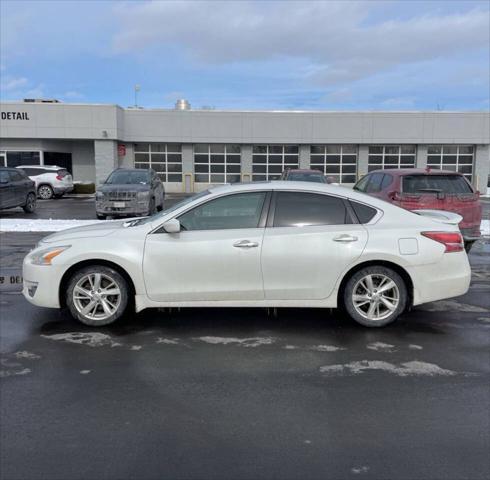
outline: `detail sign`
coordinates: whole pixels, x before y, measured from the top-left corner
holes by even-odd
[[[27,112],[2,111],[0,115],[1,115],[1,120],[30,120],[30,119]]]

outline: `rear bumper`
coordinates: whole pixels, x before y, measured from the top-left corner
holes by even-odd
[[[441,260],[433,264],[407,267],[407,271],[413,280],[414,288],[414,305],[455,297],[463,295],[468,291],[471,279],[471,270],[466,252],[453,252],[443,254]]]
[[[59,187],[61,186],[54,186],[53,188],[54,194],[59,195],[72,192],[74,188],[73,186]]]

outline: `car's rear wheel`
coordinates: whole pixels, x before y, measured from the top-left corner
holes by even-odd
[[[29,193],[27,196],[25,205],[23,206],[23,210],[27,213],[34,213],[36,208],[36,195],[33,193]]]
[[[405,309],[408,299],[407,288],[404,281],[400,275],[390,268],[382,266],[370,266],[361,269],[351,276],[345,286],[343,298],[345,309],[356,322],[369,327],[382,327],[394,321]]]
[[[86,325],[93,326],[102,326],[110,324],[117,320],[124,312],[128,304],[129,290],[127,282],[121,274],[114,269],[100,265],[93,265],[81,269],[72,276],[69,281],[66,296],[66,303],[73,317]]]
[[[53,198],[54,194],[52,187],[49,185],[40,185],[38,189],[38,195],[41,199],[45,200]]]

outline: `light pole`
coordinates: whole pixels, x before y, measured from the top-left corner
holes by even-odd
[[[142,87],[138,84],[135,84],[134,87],[134,96],[135,100],[134,105],[137,109],[137,95],[141,88]]]

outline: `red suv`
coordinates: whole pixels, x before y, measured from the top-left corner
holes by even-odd
[[[468,253],[475,241],[481,237],[480,228],[482,213],[482,208],[479,198],[480,194],[462,174],[456,172],[439,170],[409,168],[405,169],[376,170],[369,173],[357,182],[354,189],[387,201],[409,210],[426,209],[442,210],[456,213],[464,217],[459,226],[465,241],[465,247]]]

